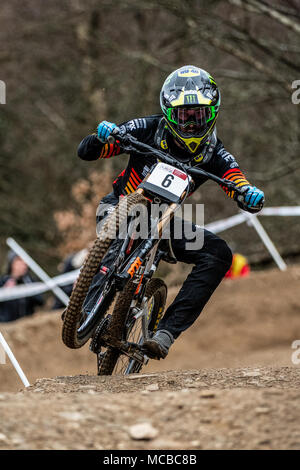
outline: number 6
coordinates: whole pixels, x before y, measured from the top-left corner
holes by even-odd
[[[164,188],[168,188],[172,183],[172,182],[174,179],[174,175],[170,174],[168,174],[164,179],[161,184]]]

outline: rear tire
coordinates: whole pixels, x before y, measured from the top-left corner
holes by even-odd
[[[131,373],[139,373],[143,365],[139,362],[131,359],[125,355],[123,355],[119,349],[108,347],[105,353],[100,355],[102,361],[98,365],[98,375],[107,375],[118,374],[125,375]],[[149,299],[148,304],[151,309],[148,328],[150,337],[154,334],[157,329],[158,323],[162,317],[167,297],[167,287],[163,280],[157,278],[153,278],[149,282],[146,288],[145,296]],[[136,286],[130,282],[124,291],[120,293],[116,300],[116,306],[113,312],[112,316],[119,319],[119,323],[123,330],[116,332],[131,342],[130,334],[131,336],[134,324],[129,327],[124,329],[124,324],[127,319],[128,313],[135,290]],[[138,339],[142,338],[141,321],[138,327]],[[139,342],[135,340],[134,342]]]

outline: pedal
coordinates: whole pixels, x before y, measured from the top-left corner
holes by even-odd
[[[136,343],[127,343],[126,354],[127,355],[131,358],[145,365],[148,364],[149,360],[149,357],[143,353],[143,352],[140,348]]]
[[[148,356],[144,354],[143,356],[144,360],[144,365],[147,365],[149,361],[149,357]]]

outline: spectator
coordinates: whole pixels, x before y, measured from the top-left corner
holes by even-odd
[[[7,322],[16,320],[24,316],[32,315],[36,306],[41,306],[44,302],[41,294],[29,297],[21,298],[0,302],[0,322]],[[27,265],[18,255],[11,251],[8,254],[8,258],[7,273],[0,277],[0,287],[11,288],[23,284],[33,283],[33,280],[29,273],[29,269]]]

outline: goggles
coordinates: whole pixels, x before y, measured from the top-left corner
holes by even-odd
[[[168,120],[176,125],[177,130],[182,137],[201,137],[207,130],[210,126],[210,122],[215,118],[216,114],[215,107],[213,106],[201,106],[197,107],[185,107],[167,108],[167,114]]]

